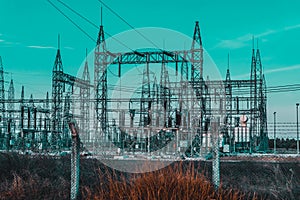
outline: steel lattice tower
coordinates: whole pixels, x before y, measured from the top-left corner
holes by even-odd
[[[187,61],[182,61],[181,64],[181,73],[180,82],[179,101],[179,111],[181,115],[180,125],[182,128],[183,126],[186,131],[189,124],[189,105],[188,98],[190,94],[188,93],[192,91],[189,90],[188,84],[189,86],[188,77],[188,65]],[[186,59],[186,56],[183,58]]]
[[[89,109],[90,111],[90,100],[89,102],[90,96],[90,88],[88,87],[85,88],[81,87],[80,90],[80,118],[81,116],[80,125],[80,132],[83,133],[84,137],[82,137],[82,140],[91,140],[89,131],[90,127],[89,121],[90,117]],[[82,76],[82,80],[87,81],[88,84],[90,84],[90,76],[88,66],[87,56],[86,54],[86,59],[84,69]]]
[[[9,114],[9,118],[13,118],[13,114],[15,107],[13,102],[12,101],[14,100],[15,96],[14,84],[12,79],[11,79],[8,92],[8,99],[9,101],[7,109],[8,109]]]
[[[5,97],[4,80],[4,72],[3,68],[2,59],[0,55],[0,101],[1,99],[0,108],[0,149],[4,143],[4,132],[5,114]]]
[[[201,36],[200,31],[199,23],[200,22],[196,21],[193,37],[192,47],[191,49],[192,57],[191,61],[193,65],[192,64],[191,77],[191,81],[195,83],[201,80],[203,80],[203,49]]]
[[[257,113],[256,115],[258,109],[257,108],[257,72],[256,61],[254,45],[253,44],[251,63],[251,69],[250,82],[251,80],[250,93],[251,102],[250,113],[251,120],[250,135],[250,140],[254,142],[253,140],[255,136],[254,134],[258,133],[257,132],[257,117],[258,119]],[[249,147],[252,148],[252,147],[253,146]]]
[[[199,138],[202,138],[203,132],[203,124],[205,117],[206,110],[205,105],[206,104],[204,95],[205,85],[203,78],[203,49],[201,36],[200,31],[199,23],[197,20],[195,26],[194,31],[193,38],[191,50],[191,83],[193,88],[196,94],[196,99],[191,99],[192,103],[191,108],[192,111],[191,116],[192,117],[191,122],[192,132],[192,136],[196,136],[197,135],[201,137]]]
[[[72,92],[68,91],[64,98],[63,118],[63,127],[62,142],[62,146],[67,147],[71,146],[70,145],[70,142],[69,142],[71,138],[70,139],[69,132],[69,127],[68,122],[72,119],[71,108],[71,100],[70,95],[71,97],[71,93]],[[70,87],[69,90],[72,90],[72,87]]]
[[[261,118],[261,132],[263,141],[263,149],[266,150],[268,149],[268,137],[267,132],[268,134],[267,125],[267,89],[265,77],[263,74],[262,81],[262,96],[261,113],[262,117]]]
[[[0,108],[0,113],[1,111],[0,115],[1,121],[4,120],[5,116],[5,101],[4,103],[5,97],[4,80],[4,72],[2,60],[1,55],[0,58],[0,101],[1,99]]]
[[[150,86],[149,69],[149,64],[147,61],[145,68],[143,72],[142,89],[141,95],[140,106],[140,125],[141,127],[145,127],[148,125],[150,125],[151,121],[150,113],[149,113],[151,109],[151,90]],[[148,56],[147,59],[148,61]]]
[[[60,47],[58,46],[55,62],[53,67],[52,80],[52,101],[53,99],[52,108],[52,117],[51,115],[52,125],[51,129],[52,137],[52,143],[55,147],[54,148],[61,144],[60,143],[59,141],[62,133],[62,129],[63,109],[63,100],[64,84],[61,80],[63,75],[63,66],[60,51]]]
[[[169,114],[171,108],[170,105],[170,93],[169,76],[168,71],[166,67],[165,61],[163,60],[161,69],[160,86],[160,96],[161,102],[163,106],[164,110],[163,112],[164,116],[163,121],[164,122],[163,127],[171,127],[171,125],[169,117],[170,117]]]
[[[44,132],[42,138],[42,148],[43,150],[47,148],[48,144],[48,134],[50,130],[51,125],[50,122],[50,114],[49,116],[50,110],[49,94],[47,91],[46,96],[45,106],[44,106],[46,111],[44,121],[44,128],[43,126]]]
[[[226,119],[225,123],[226,123],[227,134],[230,134],[226,136],[228,137],[226,138],[232,138],[231,131],[232,133],[231,127],[230,127],[232,123],[232,90],[231,79],[230,72],[229,57],[229,53],[228,56],[228,66],[227,68],[225,82],[224,81],[225,89],[225,103],[226,115]],[[229,143],[230,145],[232,141],[230,139]]]
[[[20,100],[21,98],[20,105],[20,124],[21,134],[23,133],[24,123],[24,87],[23,85],[21,91],[21,95]],[[21,137],[21,135],[18,136]]]
[[[102,128],[101,129],[103,137],[107,138],[107,128],[108,124],[107,117],[107,60],[107,55],[105,42],[104,35],[104,31],[102,23],[101,23],[94,54],[95,55],[94,66],[94,79],[95,97],[96,101],[95,105],[96,113],[96,119],[95,126],[96,132],[99,131],[100,126]]]
[[[258,87],[257,90],[257,102],[259,117],[258,115],[259,121],[259,137],[260,149],[264,151],[266,150],[268,146],[266,138],[267,136],[267,116],[265,111],[266,109],[266,99],[265,101],[266,95],[265,91],[266,89],[266,85],[263,73],[262,65],[261,60],[260,51],[261,50],[257,49],[256,54],[256,58],[257,82]]]
[[[179,116],[177,115],[178,119],[176,121],[177,127],[182,128],[178,137],[181,140],[186,140],[186,141],[190,139],[189,136],[188,132],[185,131],[190,129],[190,124],[190,102],[190,98],[188,98],[193,96],[191,89],[191,87],[189,87],[188,74],[189,70],[188,69],[189,67],[188,62],[186,59],[186,53],[184,56],[184,61],[181,62],[180,75],[180,85],[178,93],[179,93]],[[182,151],[178,142],[177,146],[177,150],[178,152]]]
[[[91,83],[87,59],[86,59],[81,79],[64,72],[59,44],[52,72],[52,100],[48,93],[45,99],[24,98],[24,86],[20,99],[14,99],[14,88],[12,79],[9,86],[7,99],[5,99],[4,74],[1,57],[0,58],[0,149],[6,146],[10,140],[5,133],[10,133],[14,124],[15,144],[16,148],[29,149],[28,143],[32,144],[32,149],[41,145],[44,150],[51,146],[53,150],[69,147],[70,136],[67,123],[71,117],[78,120],[82,139],[90,141],[90,146],[104,142],[103,150],[111,151],[112,147],[107,145],[109,135],[119,148],[123,148],[127,151],[146,151],[150,152],[162,147],[176,137],[176,145],[171,145],[167,148],[165,153],[172,153],[176,150],[188,156],[203,155],[211,150],[212,118],[226,110],[226,127],[219,132],[225,137],[224,144],[228,144],[231,152],[241,152],[261,150],[267,150],[267,139],[266,84],[262,69],[261,57],[259,49],[252,49],[251,71],[250,80],[235,80],[231,77],[228,57],[228,66],[225,80],[203,79],[203,50],[199,22],[195,23],[191,47],[187,50],[162,51],[161,49],[123,52],[112,52],[107,49],[103,26],[101,22],[94,54],[94,82]],[[128,98],[120,93],[120,97],[109,97],[107,68],[108,64],[118,66],[120,79],[121,66],[126,67],[130,65],[143,65],[142,84],[134,98]],[[155,71],[150,73],[152,65],[161,64],[160,80],[155,75]],[[94,130],[91,130],[90,117],[90,108],[94,111]],[[176,67],[176,76],[169,74],[167,65]],[[126,92],[137,91],[120,84],[120,89]],[[91,103],[90,95],[90,87],[94,88],[94,97],[95,102]],[[134,123],[135,114],[140,114],[140,123]],[[245,119],[245,124],[249,118],[249,126],[243,127],[241,119]],[[107,108],[107,105],[115,105],[120,105],[115,109]],[[181,65],[181,77],[178,77],[178,65]],[[118,128],[114,117],[119,115]],[[142,134],[148,134],[148,139],[139,136]],[[70,86],[71,90],[65,91],[65,86]],[[129,111],[124,105],[129,102]],[[75,99],[71,101],[71,94]],[[245,134],[241,133],[246,128]],[[95,129],[96,135],[92,134]],[[108,119],[108,115],[113,117]],[[92,139],[96,140],[92,144]]]
[[[15,96],[13,80],[11,79],[8,91],[8,99],[9,103],[7,105],[8,118],[7,121],[7,132],[8,134],[6,148],[9,149],[10,149],[11,145],[10,143],[12,136],[12,135],[15,131],[15,124],[14,113],[15,107],[13,102],[15,98]]]

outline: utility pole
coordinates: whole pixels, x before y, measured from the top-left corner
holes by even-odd
[[[276,154],[276,112],[272,113],[274,114],[274,154]]]
[[[80,149],[80,140],[79,136],[78,129],[76,126],[76,122],[77,121],[73,120],[68,123],[72,136],[72,144],[71,163],[71,189],[70,194],[71,200],[75,200],[79,199],[79,184],[80,168],[80,164],[79,166],[80,160],[80,153],[79,155]]]
[[[296,103],[296,118],[297,132],[297,154],[299,154],[299,128],[298,115],[299,111],[298,113],[299,103]]]

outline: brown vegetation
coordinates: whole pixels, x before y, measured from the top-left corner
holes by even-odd
[[[80,195],[82,199],[181,199],[297,199],[300,193],[299,184],[299,162],[295,163],[285,163],[281,164],[275,163],[244,162],[233,163],[221,162],[221,179],[222,185],[219,190],[215,190],[211,182],[211,162],[194,162],[188,161],[176,162],[169,166],[158,171],[140,174],[131,174],[117,171],[105,166],[97,160],[89,159],[81,159]],[[35,157],[13,154],[6,154],[0,153],[0,199],[69,199],[70,187],[70,157],[55,158],[43,156]]]
[[[230,199],[234,200],[239,199],[257,199],[257,195],[249,194],[230,189],[229,190],[223,189],[215,190],[214,186],[212,185],[202,173],[197,173],[192,162],[184,171],[182,162],[174,165],[169,166],[162,170],[153,172],[134,175],[128,182],[124,176],[121,180],[116,181],[117,177],[113,173],[108,179],[108,188],[101,186],[97,187],[98,189],[94,195],[92,195],[88,188],[85,188],[85,198],[92,199],[128,199],[132,200],[149,199],[176,199],[180,200],[185,199],[197,199],[201,200],[214,199]]]

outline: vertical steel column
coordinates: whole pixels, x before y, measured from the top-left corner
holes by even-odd
[[[257,110],[257,88],[256,81],[257,83],[256,66],[256,62],[254,45],[253,43],[252,53],[251,66],[251,72],[250,79],[251,83],[250,88],[250,102],[251,100],[250,107],[250,126],[250,149],[252,149],[252,144],[254,143],[254,139],[257,133],[256,134],[257,128],[257,118],[256,114]],[[253,42],[254,44],[254,41]]]
[[[276,154],[276,112],[273,113],[274,117],[274,154]]]
[[[266,103],[265,102],[265,85],[266,85],[263,73],[262,66],[261,58],[259,49],[257,49],[256,54],[256,68],[257,72],[256,74],[258,83],[257,81],[256,83],[258,87],[257,90],[258,99],[257,97],[257,106],[258,110],[256,111],[259,119],[259,124],[258,122],[259,130],[259,137],[260,139],[259,144],[260,150],[261,150],[265,152],[268,148],[267,135],[267,116],[265,112]]]
[[[11,137],[15,130],[14,129],[14,111],[15,107],[13,102],[11,102],[15,99],[14,86],[12,78],[9,86],[8,95],[8,100],[10,101],[7,106],[8,116],[8,126],[7,131],[8,135],[7,142],[7,149],[9,149],[10,145],[10,143]]]
[[[4,79],[4,72],[2,63],[2,59],[0,55],[0,99],[2,102],[0,104],[0,149],[5,145],[4,142],[4,128],[3,126],[5,122],[5,102],[4,104],[5,96]]]
[[[15,97],[14,86],[13,79],[11,79],[8,92],[8,100],[13,101]],[[13,117],[14,107],[15,109],[14,104],[13,102],[9,102],[8,104],[8,108],[9,118],[12,119]]]
[[[194,92],[195,90],[196,99],[191,99],[192,102],[191,107],[192,123],[191,125],[192,129],[192,133],[191,133],[193,137],[200,136],[201,139],[203,135],[203,126],[204,120],[206,117],[206,98],[204,97],[205,83],[203,79],[203,51],[202,40],[200,32],[199,22],[197,20],[196,22],[194,30],[192,45],[191,50],[191,82]],[[194,149],[192,144],[191,147],[191,156],[194,152]]]
[[[60,139],[62,132],[63,107],[63,100],[64,84],[62,80],[63,72],[63,66],[60,51],[59,42],[60,42],[58,37],[58,47],[55,61],[53,69],[52,80],[52,101],[53,99],[52,108],[52,114],[51,118],[52,122],[51,133],[52,140],[51,142],[54,148],[58,148],[60,144]]]
[[[261,112],[262,117],[260,118],[262,119],[261,123],[262,129],[261,129],[263,133],[264,139],[264,146],[265,152],[268,148],[268,137],[267,132],[268,134],[267,125],[267,89],[266,82],[264,74],[262,76],[262,101],[263,101],[261,106],[262,106],[261,110],[262,114]],[[262,69],[261,70],[262,72]]]
[[[94,55],[95,55],[94,66],[94,79],[95,97],[96,101],[95,105],[96,115],[96,121],[94,125],[95,127],[96,132],[100,130],[99,129],[101,126],[101,130],[104,141],[107,141],[107,128],[108,124],[107,117],[107,55],[105,42],[104,35],[104,30],[101,22],[97,41],[95,50]]]
[[[151,98],[150,80],[149,73],[149,55],[147,55],[147,61],[146,66],[143,72],[142,89],[140,103],[140,117],[139,126],[142,127],[146,127],[151,124],[151,119],[149,113],[149,112],[151,109],[151,103],[152,105]]]
[[[80,169],[80,140],[79,136],[78,129],[76,126],[76,121],[74,120],[69,122],[69,128],[71,132],[72,136],[72,144],[71,163],[71,189],[70,194],[71,200],[75,200],[79,199],[79,189]]]
[[[42,142],[42,149],[44,150],[48,148],[48,134],[51,129],[50,128],[51,126],[50,122],[50,118],[49,114],[50,112],[50,108],[49,103],[50,105],[49,98],[49,94],[47,91],[46,96],[45,109],[46,113],[45,111],[44,127],[44,133],[42,139],[43,137]]]
[[[233,115],[232,106],[232,88],[230,72],[229,66],[230,68],[229,59],[229,53],[228,55],[228,66],[226,74],[225,85],[225,108],[227,131],[230,148],[231,148],[233,144],[232,143],[233,134],[232,127],[232,113]]]
[[[299,112],[298,111],[299,107],[299,103],[296,103],[296,118],[297,132],[297,154],[299,154],[299,123],[298,116]]]
[[[219,145],[219,137],[220,119],[218,118],[214,119],[213,119],[211,123],[213,144],[213,155],[212,170],[213,176],[212,174],[213,182],[215,189],[218,189],[220,184],[220,164]]]
[[[71,92],[69,87],[69,90],[65,96],[64,102],[63,117],[63,126],[61,142],[62,142],[62,147],[70,147],[69,140],[70,140],[68,127],[68,123],[71,118],[72,118],[71,107],[71,97],[70,99]]]
[[[169,78],[168,71],[165,64],[165,58],[164,60],[165,55],[163,55],[161,70],[160,85],[160,99],[164,109],[163,113],[164,117],[163,119],[164,123],[164,127],[169,128],[167,127],[171,127],[171,124],[169,124],[169,120],[170,104],[170,91]]]
[[[25,108],[24,103],[24,86],[22,86],[21,94],[20,109],[20,132],[18,136],[19,144],[19,149],[22,149],[24,151],[25,144],[24,143],[24,106]]]
[[[80,138],[90,142],[90,135],[89,131],[90,127],[89,121],[90,117],[90,112],[89,114],[90,108],[90,88],[88,87],[80,87],[80,118],[81,118],[80,122],[80,126],[81,134],[84,136]],[[86,53],[86,59],[84,69],[82,76],[82,79],[88,83],[86,84],[90,84],[90,78],[88,66],[87,57],[87,51]]]

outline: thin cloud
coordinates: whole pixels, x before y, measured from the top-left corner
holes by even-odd
[[[237,49],[246,46],[248,42],[252,40],[253,35],[252,34],[248,34],[241,36],[237,38],[229,40],[222,40],[214,47],[217,48],[224,48]],[[257,38],[264,37],[273,34],[277,33],[278,31],[273,30],[270,30],[263,32],[259,34],[254,35]]]
[[[273,69],[265,70],[264,73],[265,74],[277,73],[278,72],[289,71],[293,70],[300,69],[300,64],[296,64],[298,65],[295,65],[283,67]],[[246,73],[248,74],[243,74],[235,76],[233,76],[233,79],[237,79],[241,78],[250,77],[250,73]]]
[[[35,45],[31,45],[26,47],[29,47],[27,48],[41,49],[55,49],[55,47],[51,46],[45,46]]]
[[[0,42],[4,42],[5,40],[0,39]]]
[[[250,77],[250,73],[246,73],[248,74],[244,74],[233,76],[232,78],[233,80],[237,79],[249,77],[248,78]]]
[[[64,48],[64,49],[73,50],[75,49],[72,47],[67,46],[65,47]]]
[[[214,47],[217,48],[224,48],[237,49],[246,46],[248,41],[252,40],[252,36],[254,35],[256,38],[260,38],[275,34],[283,31],[287,31],[296,29],[300,28],[300,24],[295,24],[297,25],[289,26],[285,27],[279,30],[269,30],[255,35],[255,34],[247,34],[234,39],[226,40],[222,40]]]
[[[298,25],[289,26],[284,28],[284,30],[291,30],[295,29],[300,28],[300,24],[296,24]]]
[[[273,69],[265,70],[265,72],[263,73],[268,74],[277,72],[288,71],[298,69],[300,69],[300,64],[291,66],[285,67],[283,67],[275,69]]]
[[[281,31],[272,30],[268,30],[268,31],[261,33],[257,35],[255,35],[255,37],[260,38],[260,37],[264,37],[270,35],[275,34]]]
[[[237,40],[222,40],[214,47],[217,48],[224,48],[237,49],[242,47],[245,46],[245,42]]]

